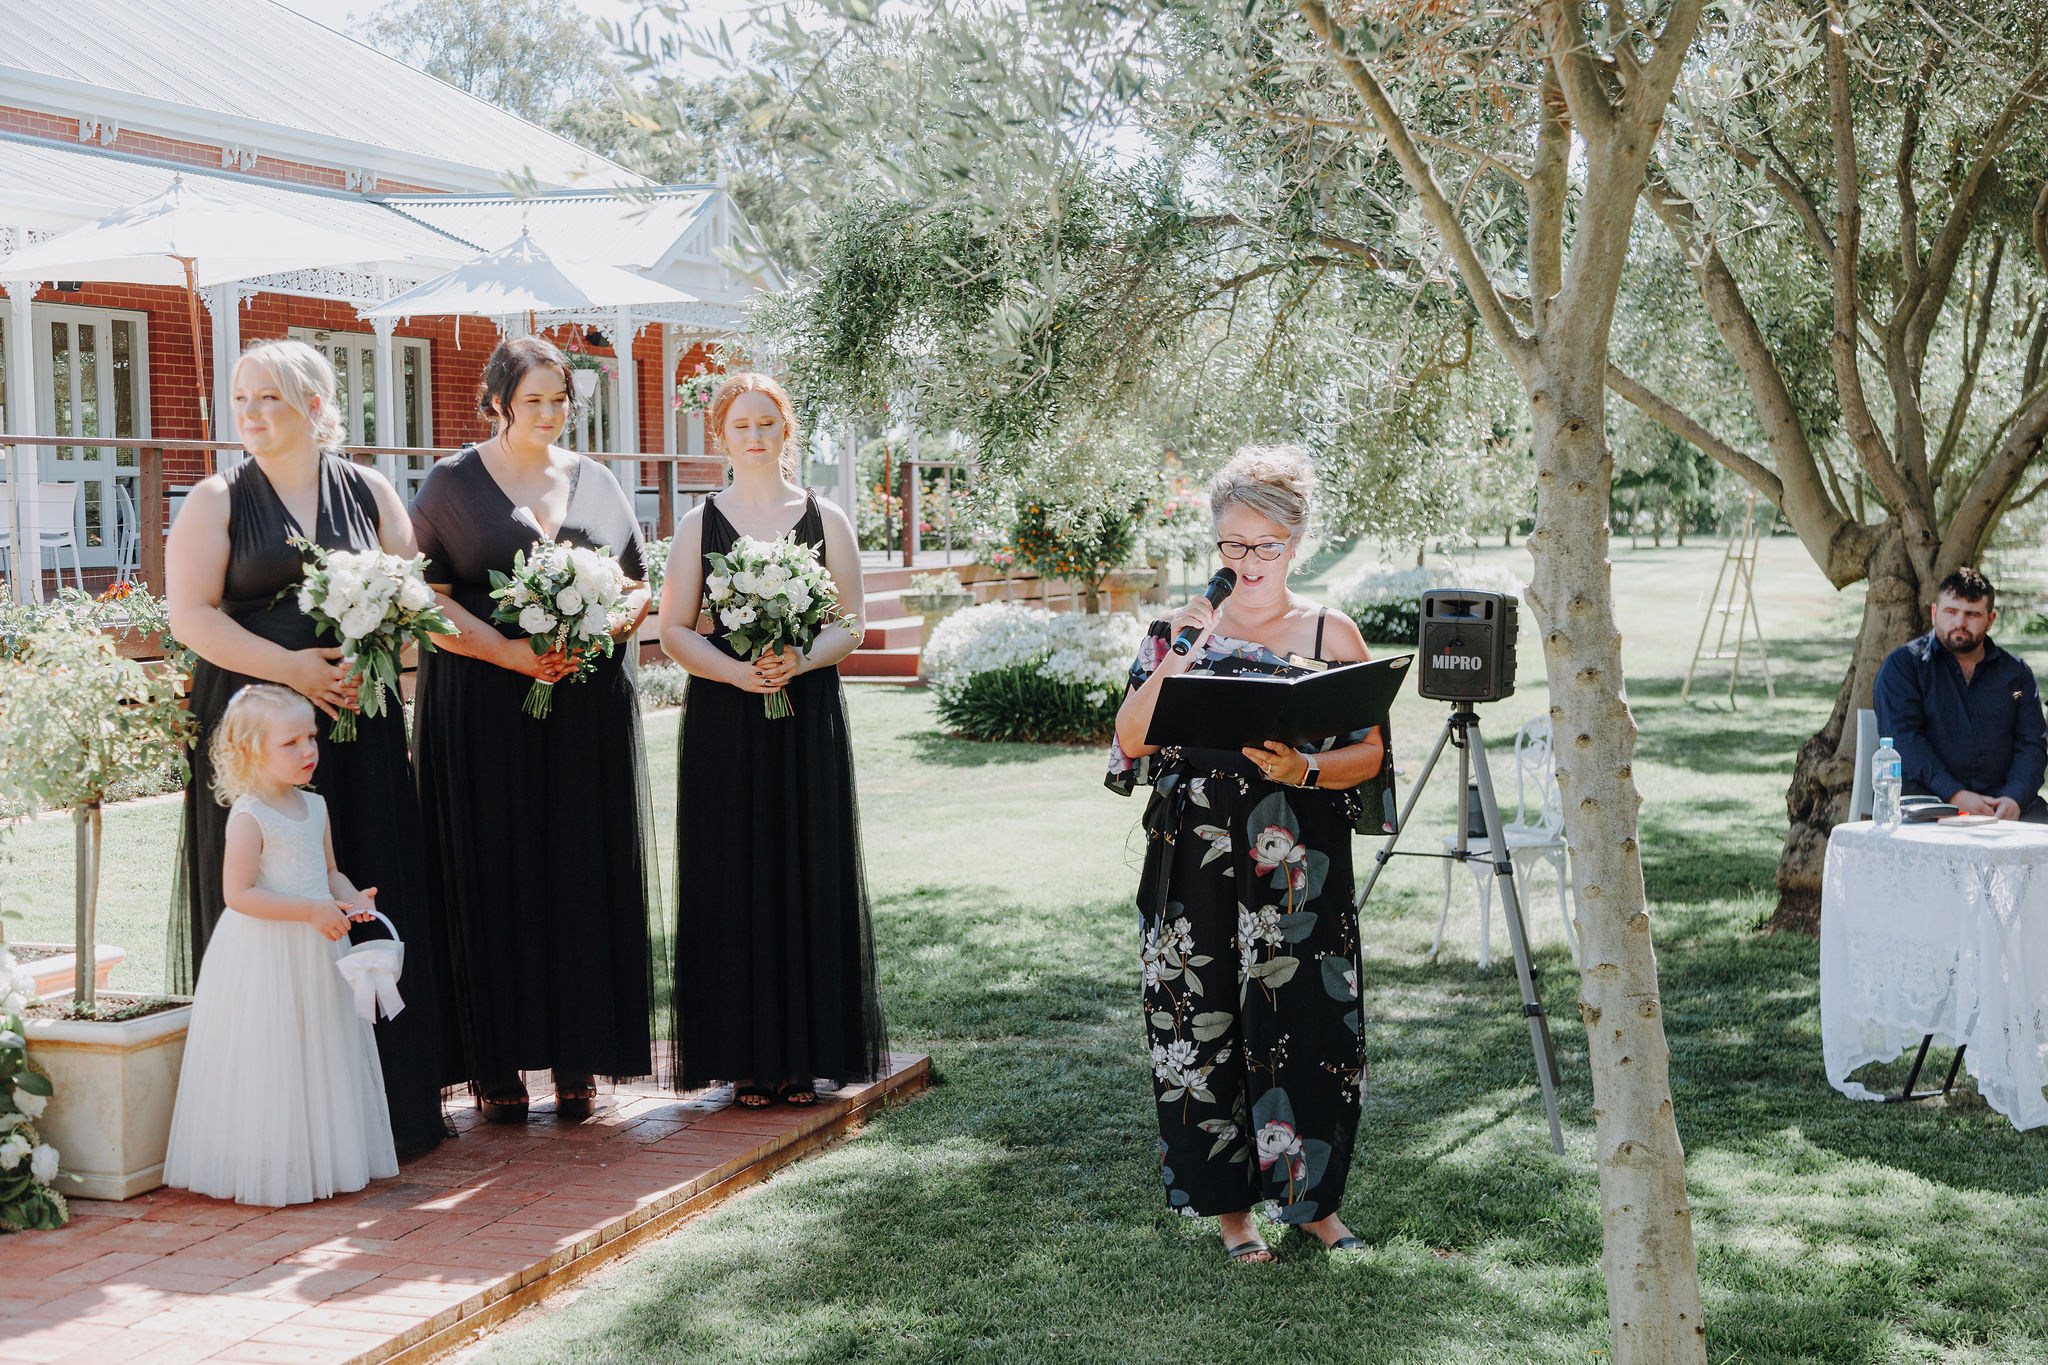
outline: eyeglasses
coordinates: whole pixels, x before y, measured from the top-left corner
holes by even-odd
[[[1217,542],[1218,552],[1229,561],[1242,561],[1247,553],[1253,553],[1262,562],[1274,562],[1290,545],[1291,541],[1269,541],[1250,543],[1233,540],[1221,540]]]

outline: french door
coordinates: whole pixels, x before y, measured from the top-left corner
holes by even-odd
[[[347,445],[432,447],[431,388],[428,369],[430,346],[425,339],[394,338],[392,344],[393,383],[399,393],[392,404],[384,404],[376,392],[374,334],[298,328],[291,328],[288,335],[307,342],[328,358],[336,370]],[[408,503],[431,466],[431,456],[424,454],[399,458],[399,493]],[[387,410],[396,414],[388,431],[380,415]]]
[[[37,304],[31,314],[35,335],[39,424],[44,435],[102,438],[146,438],[149,434],[146,314],[106,309]],[[133,447],[54,446],[40,448],[39,467],[42,481],[74,483],[81,487],[72,512],[83,566],[116,566],[120,534],[120,491],[125,491],[130,508],[136,503],[140,453]]]

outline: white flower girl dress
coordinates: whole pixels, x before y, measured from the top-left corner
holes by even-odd
[[[255,918],[225,909],[207,948],[195,996],[164,1170],[165,1184],[240,1203],[275,1206],[309,1201],[363,1188],[371,1178],[396,1176],[398,1169],[372,1024],[358,1015],[335,963],[347,944],[327,941],[310,923]],[[258,884],[277,894],[328,899],[325,849],[326,807],[322,797],[306,791],[307,815],[296,822],[250,794],[236,800],[229,815],[247,811],[263,830]]]

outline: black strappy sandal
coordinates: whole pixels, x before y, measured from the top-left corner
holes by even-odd
[[[1309,1230],[1302,1224],[1291,1225],[1291,1231],[1303,1237],[1330,1252],[1346,1252],[1366,1249],[1366,1244],[1358,1237],[1348,1233],[1333,1242],[1327,1242]]]
[[[760,1110],[771,1106],[775,1101],[775,1095],[766,1089],[751,1084],[735,1085],[734,1104],[740,1107],[752,1110]]]
[[[1275,1259],[1268,1244],[1255,1234],[1246,1240],[1233,1244],[1226,1244],[1224,1248],[1226,1256],[1233,1262],[1243,1265],[1269,1263]]]
[[[529,1097],[522,1083],[516,1089],[473,1086],[473,1092],[477,1108],[489,1123],[510,1125],[523,1124],[528,1119]]]
[[[818,1099],[815,1089],[811,1086],[793,1082],[782,1087],[778,1093],[778,1098],[784,1103],[797,1107],[809,1107],[815,1105]]]
[[[579,1121],[593,1117],[596,1092],[594,1078],[588,1075],[556,1075],[555,1080],[555,1115],[559,1120]]]

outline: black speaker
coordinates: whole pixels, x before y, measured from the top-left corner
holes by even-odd
[[[1428,590],[1421,596],[1418,647],[1417,691],[1427,699],[1461,702],[1492,702],[1511,696],[1514,690],[1518,600],[1512,595],[1485,591],[1448,588]]]

